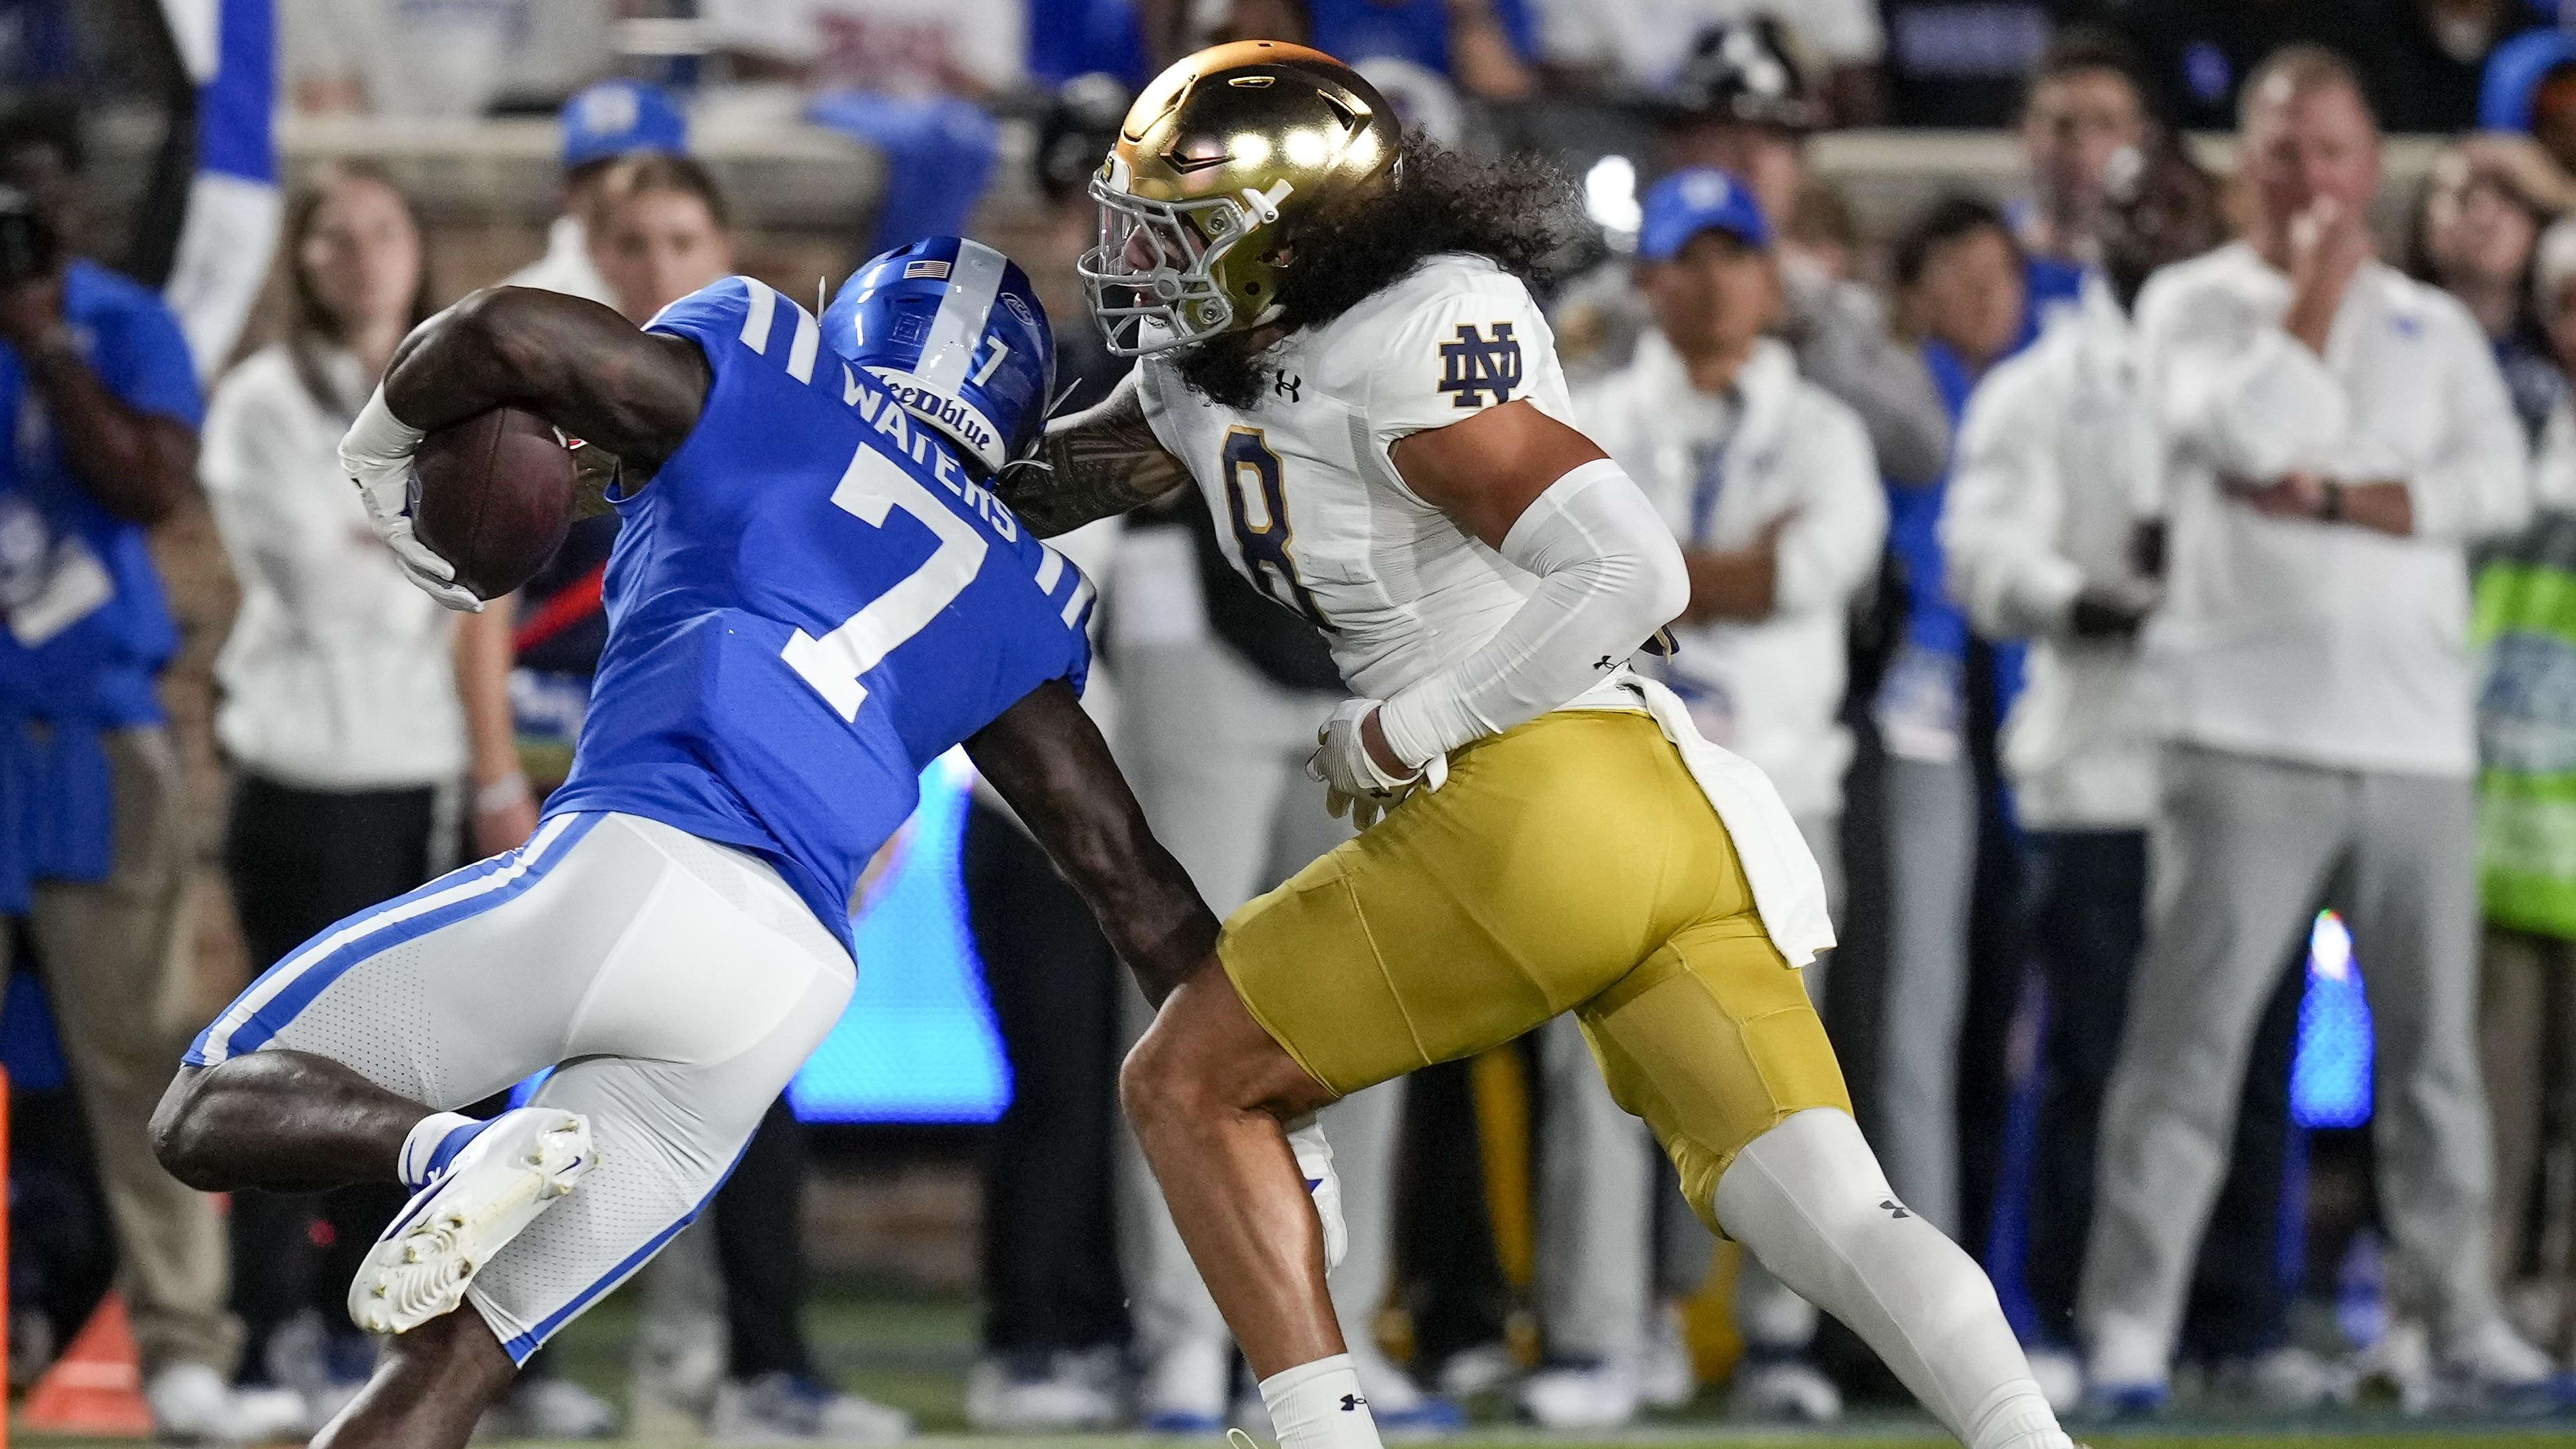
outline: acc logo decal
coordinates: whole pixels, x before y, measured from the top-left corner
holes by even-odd
[[[1438,347],[1444,370],[1438,392],[1455,394],[1454,405],[1461,410],[1486,406],[1488,392],[1494,404],[1506,403],[1523,382],[1522,351],[1511,322],[1491,323],[1491,340],[1481,335],[1474,324],[1459,324],[1456,329],[1457,340]]]

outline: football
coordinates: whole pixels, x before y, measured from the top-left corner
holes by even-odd
[[[412,513],[416,537],[455,566],[458,581],[484,600],[497,599],[526,583],[563,542],[575,511],[576,470],[571,452],[550,424],[529,412],[502,406],[430,432],[416,449]]]

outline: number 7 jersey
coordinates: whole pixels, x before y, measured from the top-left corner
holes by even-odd
[[[1291,334],[1270,356],[1269,388],[1250,409],[1228,408],[1187,389],[1174,363],[1149,355],[1140,373],[1145,412],[1158,441],[1188,466],[1206,498],[1224,553],[1259,590],[1322,629],[1344,679],[1357,694],[1380,698],[1473,652],[1517,612],[1536,581],[1406,487],[1387,452],[1402,437],[1472,418],[1485,409],[1524,399],[1571,427],[1573,414],[1548,325],[1522,282],[1482,256],[1438,255],[1330,322]]]
[[[817,319],[761,283],[736,276],[674,303],[647,326],[701,346],[714,376],[697,425],[649,484],[615,500],[624,522],[604,579],[609,632],[569,781],[548,800],[547,813],[621,810],[765,856],[844,942],[849,898],[867,861],[913,811],[921,769],[1043,683],[1085,681],[1092,586],[962,469],[950,444],[905,411],[880,383],[821,347]]]

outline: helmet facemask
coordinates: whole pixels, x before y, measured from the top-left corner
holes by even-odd
[[[1188,346],[1234,329],[1240,315],[1221,271],[1226,258],[1266,223],[1278,220],[1277,196],[1247,190],[1242,197],[1223,195],[1183,201],[1158,201],[1119,190],[1104,176],[1093,180],[1089,191],[1100,206],[1099,242],[1076,263],[1113,356],[1134,357]],[[1255,326],[1278,315],[1275,300],[1248,322]]]

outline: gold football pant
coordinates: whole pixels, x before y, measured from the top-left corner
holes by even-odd
[[[1254,1018],[1317,1080],[1339,1095],[1511,1040],[1564,1011],[1575,1011],[1616,1101],[1650,1124],[1678,1168],[1690,1203],[1715,1228],[1709,1201],[1718,1179],[1742,1147],[1792,1114],[1815,1106],[1851,1111],[1838,1064],[1799,979],[1766,936],[1728,833],[1676,750],[1642,712],[1558,711],[1453,753],[1445,786],[1414,794],[1377,825],[1242,909],[1225,926],[1219,957]]]

